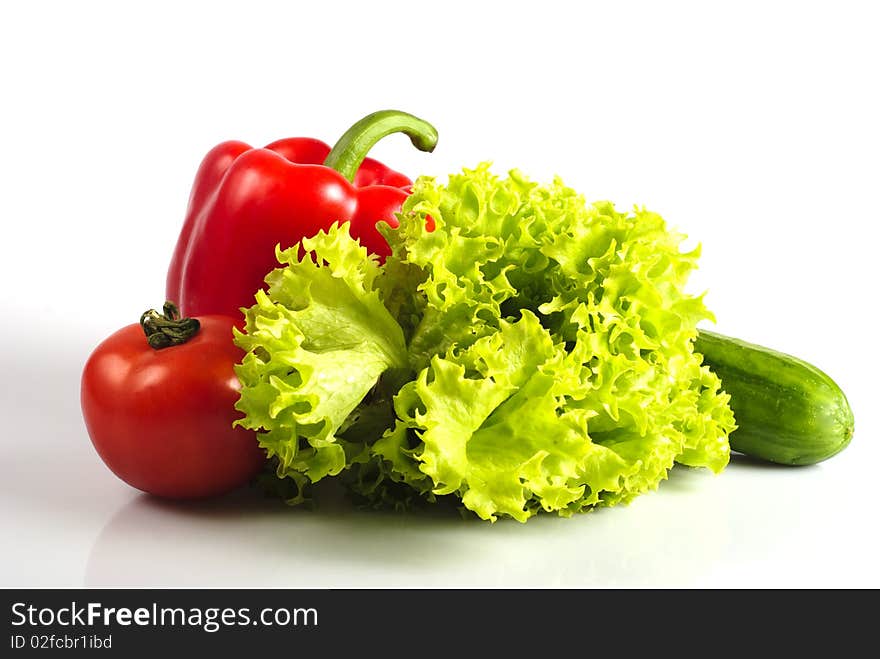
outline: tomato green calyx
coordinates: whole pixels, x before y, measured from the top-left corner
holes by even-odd
[[[186,343],[199,331],[200,323],[196,318],[181,318],[178,308],[173,302],[166,301],[163,307],[163,314],[151,309],[143,313],[140,320],[140,324],[146,336],[148,344],[156,350]]]
[[[381,110],[368,115],[350,127],[336,143],[322,164],[339,172],[349,181],[353,181],[356,173],[370,149],[382,138],[393,133],[402,132],[408,136],[415,147],[421,151],[432,152],[437,144],[438,136],[437,130],[428,122],[405,112],[394,110]]]

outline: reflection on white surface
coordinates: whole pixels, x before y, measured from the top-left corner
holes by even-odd
[[[250,492],[215,502],[181,505],[141,495],[117,510],[97,537],[86,565],[85,582],[87,586],[257,586],[298,587],[545,586],[549,587],[632,586],[679,584],[701,579],[730,539],[712,475],[676,468],[659,493],[644,496],[629,506],[605,509],[567,519],[547,515],[535,517],[526,524],[503,520],[493,525],[473,519],[464,519],[453,510],[408,514],[357,511],[337,496],[317,510],[291,509]]]

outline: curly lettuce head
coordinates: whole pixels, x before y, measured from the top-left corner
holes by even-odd
[[[239,371],[246,425],[262,430],[263,444],[282,459],[279,475],[305,482],[346,471],[351,488],[370,502],[415,495],[425,500],[452,495],[483,519],[509,517],[522,521],[542,510],[564,515],[627,500],[658,485],[675,462],[721,471],[730,457],[727,436],[736,426],[719,381],[692,351],[698,321],[711,317],[700,298],[683,291],[699,251],[680,252],[681,235],[668,231],[661,217],[643,209],[621,214],[608,202],[590,204],[559,180],[540,186],[515,171],[501,179],[483,165],[450,177],[447,184],[420,177],[399,214],[400,227],[383,229],[393,253],[380,269],[341,226],[306,244],[316,259],[285,254],[287,265],[269,276],[270,289],[247,314],[249,325],[237,341],[249,353]]]

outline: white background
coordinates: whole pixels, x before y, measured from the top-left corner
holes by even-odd
[[[0,460],[0,586],[347,586],[880,587],[877,476],[879,472],[877,379],[878,187],[880,180],[879,24],[868,2],[595,3],[577,2],[445,2],[178,3],[3,3],[0,13],[0,275],[2,406]],[[102,338],[163,301],[165,273],[197,165],[212,145],[230,138],[261,145],[282,137],[309,135],[331,142],[359,117],[384,107],[406,110],[434,122],[442,137],[434,155],[418,153],[403,136],[388,137],[371,154],[405,173],[440,175],[490,159],[499,173],[513,166],[542,181],[556,174],[590,198],[645,205],[704,246],[700,269],[691,282],[719,318],[716,330],[796,354],[826,369],[848,394],[856,417],[856,435],[847,451],[819,466],[791,469],[735,462],[719,477],[677,467],[659,490],[626,506],[568,519],[549,517],[491,525],[452,517],[363,513],[335,497],[316,512],[284,509],[247,492],[207,504],[177,505],[155,501],[118,481],[99,461],[84,430],[79,405],[79,375],[88,353]]]

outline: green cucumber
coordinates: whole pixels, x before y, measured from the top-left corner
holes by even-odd
[[[703,355],[705,364],[721,378],[722,388],[731,396],[730,403],[738,427],[729,437],[732,450],[760,459],[787,465],[805,465],[818,463],[840,452],[851,442],[854,426],[852,410],[842,390],[829,376],[814,366],[795,357],[736,339],[701,330],[695,342],[695,351]]]

